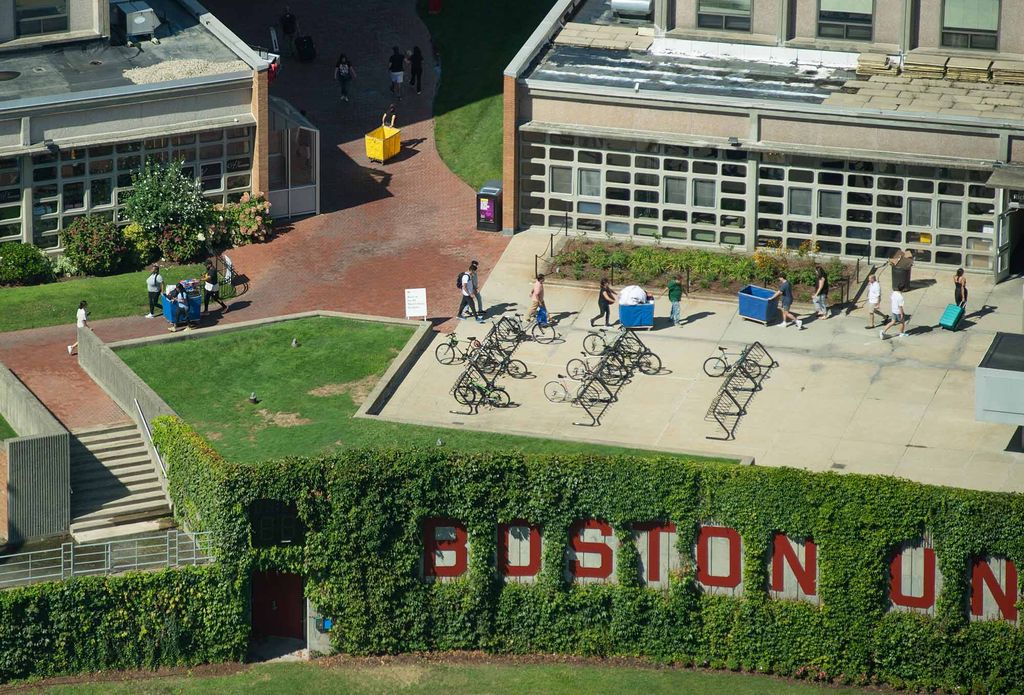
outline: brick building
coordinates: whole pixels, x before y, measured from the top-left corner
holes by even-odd
[[[919,0],[900,2],[856,0],[559,0],[505,72],[504,228],[570,228],[577,233],[750,251],[772,243],[795,249],[810,241],[825,254],[880,262],[900,249],[913,249],[918,264],[991,273],[1000,279],[1024,269],[1024,222],[1016,204],[1024,192],[1024,33],[1015,31],[1024,19],[1024,3],[1007,0]]]

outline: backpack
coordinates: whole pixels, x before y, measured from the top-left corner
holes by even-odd
[[[463,289],[463,277],[465,276],[465,272],[460,272],[457,277],[456,282],[456,289]]]

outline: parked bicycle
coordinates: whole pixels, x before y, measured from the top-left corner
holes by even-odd
[[[633,332],[623,328],[612,338],[604,328],[599,330],[588,332],[583,341],[584,352],[595,357],[607,354],[617,354],[625,363],[630,363],[643,373],[649,375],[657,374],[661,371],[662,365],[660,358],[643,343]]]
[[[581,387],[578,383],[572,381],[566,375],[558,374],[557,379],[547,382],[544,387],[544,395],[550,402],[555,403],[569,402],[575,399],[578,392]]]
[[[711,377],[721,377],[735,368],[738,362],[730,361],[729,357],[736,358],[740,357],[742,353],[738,352],[728,352],[726,347],[718,346],[719,355],[713,356],[705,360],[703,364],[703,369],[706,374]],[[743,368],[745,369],[749,376],[756,379],[761,375],[762,367],[756,362],[750,361],[746,361]]]
[[[626,382],[632,375],[632,368],[618,355],[613,352],[599,358],[597,364],[592,364],[587,358],[587,353],[582,351],[583,359],[575,358],[569,361],[566,366],[566,374],[573,380],[580,381],[600,370],[601,378],[610,385],[617,386]]]
[[[438,345],[435,351],[435,357],[440,364],[447,365],[464,363],[469,357],[481,348],[481,342],[474,337],[467,338],[468,349],[463,350],[460,346],[460,341],[456,333],[452,332],[446,335],[446,342]]]
[[[536,318],[525,321],[522,314],[515,314],[514,317],[503,317],[499,320],[495,333],[496,340],[503,346],[513,346],[524,340],[533,340],[541,344],[548,344],[554,342],[559,336],[554,327],[555,323],[551,321],[543,323],[538,322]]]
[[[481,381],[473,378],[468,378],[456,386],[453,390],[454,399],[460,404],[475,409],[481,406],[485,406],[497,408],[508,407],[511,403],[511,399],[506,390],[485,380]]]

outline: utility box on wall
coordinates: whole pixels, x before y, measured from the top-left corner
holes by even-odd
[[[476,229],[482,231],[491,231],[496,232],[501,230],[502,200],[502,183],[497,180],[490,180],[485,183],[478,192],[476,198]]]

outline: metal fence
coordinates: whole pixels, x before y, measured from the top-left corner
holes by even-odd
[[[172,529],[158,534],[86,544],[66,543],[51,549],[0,556],[0,589],[47,581],[67,579],[75,576],[108,575],[131,571],[155,570],[182,566],[207,564],[214,561],[208,532],[192,534]]]

